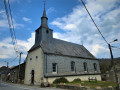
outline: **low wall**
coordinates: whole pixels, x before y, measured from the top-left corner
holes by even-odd
[[[56,88],[59,88],[72,90],[118,90],[112,87],[100,88],[99,86],[97,89],[97,87],[94,89],[90,89],[89,87],[79,86],[66,85],[56,85]]]
[[[82,75],[80,76],[67,76],[63,77],[65,78],[69,81],[71,82],[72,81],[75,79],[79,78],[80,79],[83,81],[88,81],[89,76],[91,78],[96,78],[98,80],[96,81],[101,81],[101,76],[99,75]],[[48,80],[49,83],[53,83],[53,81],[57,78],[61,78],[59,77],[50,77],[44,80],[46,83]]]

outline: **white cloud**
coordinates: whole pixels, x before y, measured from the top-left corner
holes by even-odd
[[[31,19],[27,18],[28,17],[23,17],[22,19],[27,22],[28,22],[32,23]]]
[[[51,25],[57,26],[60,29],[65,31],[65,33],[60,33],[56,32],[53,34],[55,38],[57,38],[72,42],[76,43],[81,44],[81,41],[83,41],[85,47],[93,54],[97,57],[101,57],[101,58],[105,57],[108,58],[110,57],[109,50],[107,45],[103,39],[100,35],[90,18],[87,13],[84,7],[83,7],[79,5],[74,8],[73,7],[73,11],[67,15],[60,18],[55,18],[57,19],[52,22],[51,21]],[[93,17],[93,18],[101,31],[107,40],[109,42],[117,38],[120,39],[120,9],[118,5],[117,4],[118,0],[105,0],[103,3],[103,0],[87,0],[87,1],[86,5],[88,9]],[[120,51],[118,50],[115,51],[113,48],[114,56],[116,57],[120,56],[118,53],[119,52],[120,54]],[[114,44],[117,45],[118,45],[118,43]]]
[[[55,12],[56,11],[54,7],[50,7],[47,11],[47,13],[46,11],[47,15],[51,13],[51,12]]]
[[[4,28],[8,28],[9,26],[7,18],[4,10],[0,10],[0,19],[1,17],[0,22],[0,27]],[[14,28],[18,28],[16,29],[23,27],[24,27],[24,25],[19,23],[18,24],[14,18],[13,20]],[[11,24],[12,26],[12,21],[10,19]]]
[[[109,52],[109,49],[106,48],[97,44],[95,45],[93,45],[92,48],[93,51],[92,52],[95,56],[100,53],[105,53]]]
[[[15,53],[13,46],[11,42],[11,38],[7,38],[1,41],[0,42],[0,66],[3,66],[7,64],[3,61],[5,61],[9,62],[9,66],[17,65],[18,63],[19,56],[16,60],[14,60],[14,64],[13,62],[11,64],[11,61],[13,61],[13,59],[15,59],[15,58],[18,54]],[[35,39],[35,33],[31,33],[31,37],[25,41],[26,40],[17,40],[19,49],[21,53],[22,52],[23,53],[22,56],[22,61],[21,61],[22,63],[25,59],[27,55],[27,51],[31,48],[34,43]]]
[[[15,58],[16,56],[13,46],[11,42],[11,38],[8,38],[4,39],[4,40],[0,42],[0,51],[1,49],[0,55],[0,59],[6,59],[11,58]],[[30,38],[26,41],[21,40],[17,40],[18,44],[17,42],[18,46],[19,49],[21,53],[22,51],[23,53],[22,58],[25,58],[27,54],[27,51],[31,48],[34,43],[35,34],[33,33],[32,33]]]
[[[8,28],[9,26],[8,21],[5,19],[1,20],[0,21],[0,27]],[[25,26],[22,24],[17,23],[14,19],[13,22],[14,20],[14,28],[18,28],[17,29]]]
[[[9,27],[8,24],[7,20],[0,20],[0,27]]]

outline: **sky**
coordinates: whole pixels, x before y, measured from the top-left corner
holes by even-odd
[[[46,6],[45,4],[46,9],[46,13],[48,18],[48,24],[49,28],[53,29],[53,37],[74,43],[76,43],[82,45],[86,48],[97,58],[110,58],[110,52],[108,46],[99,33],[89,16],[82,4],[80,0],[46,0]],[[44,0],[9,0],[10,2],[13,20],[16,36],[19,49],[23,54],[22,55],[21,64],[25,60],[27,53],[27,51],[31,48],[34,43],[35,39],[35,33],[34,33],[37,28],[40,27],[41,21],[41,17],[43,13],[44,5]],[[108,42],[110,42],[116,39],[118,39],[119,40],[110,44],[113,46],[119,47],[117,48],[112,48],[113,55],[116,59],[116,57],[120,57],[120,46],[120,1],[118,0],[82,0],[84,1],[86,6],[91,14],[94,20],[102,33]],[[11,39],[9,27],[5,10],[4,1],[5,0],[0,0],[0,67],[6,65],[6,62],[9,62],[9,66],[19,65],[19,56],[17,59],[16,56],[17,56],[14,50],[12,43],[12,39]]]

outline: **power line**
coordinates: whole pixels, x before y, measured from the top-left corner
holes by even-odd
[[[12,30],[9,17],[8,11],[6,3],[6,0],[4,0],[4,2],[6,13],[8,21],[10,32],[13,44],[14,47],[14,42],[13,37]],[[14,49],[16,52],[15,48]]]
[[[15,61],[16,60],[18,56],[16,56],[11,62]]]
[[[94,24],[97,29],[106,43],[108,44],[107,40],[105,38],[98,27],[91,15],[84,3],[83,0],[81,0],[82,3],[90,17]]]
[[[16,47],[19,52],[19,49],[17,43],[15,32],[13,22],[11,10],[9,0],[8,1],[9,9],[11,18],[13,30],[14,38],[16,43]]]
[[[13,60],[9,61],[5,60],[1,61],[0,62],[12,62],[18,58],[16,57],[20,57],[18,56],[16,56]]]
[[[8,1],[9,6],[10,16],[12,18],[9,18],[9,15],[7,7],[6,0],[4,0],[5,9],[6,13],[9,26],[11,36],[12,40],[12,43],[16,54],[16,56],[18,51],[19,53],[19,51],[16,38],[14,27],[12,17],[12,13],[11,12],[9,0]],[[11,24],[12,21],[12,26]]]
[[[110,46],[114,48],[120,49],[120,48],[115,46]]]

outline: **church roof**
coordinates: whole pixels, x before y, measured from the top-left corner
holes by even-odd
[[[41,44],[42,45],[38,44],[34,45],[29,51],[33,51],[31,50],[35,49],[40,46],[41,47],[44,53],[48,53],[55,54],[64,55],[77,57],[90,58],[95,58],[83,45],[79,45],[74,43],[72,43],[65,41],[53,38],[48,42],[50,43],[47,43],[43,41]]]

